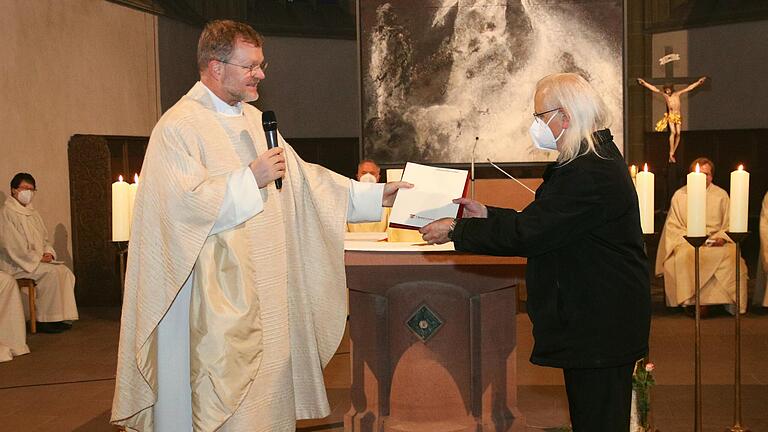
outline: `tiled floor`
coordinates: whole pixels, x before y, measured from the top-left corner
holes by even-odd
[[[119,313],[118,309],[82,309],[81,319],[70,332],[58,335],[37,334],[29,337],[31,354],[0,364],[0,432],[76,431],[80,432],[115,431],[108,423],[114,383]],[[653,416],[655,424],[661,432],[689,431],[693,429],[693,343],[694,321],[678,311],[663,308],[658,288],[654,294],[655,306],[651,342],[651,356],[657,367],[655,374],[657,385],[653,391]],[[721,432],[733,422],[733,318],[721,313],[702,322],[702,356],[704,432]],[[568,424],[567,406],[560,370],[532,366],[528,361],[532,343],[530,331],[531,324],[526,314],[518,314],[518,343],[519,408],[526,418],[529,432]],[[760,310],[748,313],[742,321],[743,339],[742,379],[743,423],[754,432],[768,431],[768,312]],[[350,381],[348,345],[346,339],[326,371],[326,383],[334,414],[325,419],[299,422],[299,431],[342,431],[341,422],[349,403],[348,392]]]
[[[115,381],[116,355],[119,330],[119,309],[109,309],[81,309],[81,318],[69,332],[56,335],[44,334],[28,335],[28,344],[32,352],[5,363],[0,363],[0,432],[80,431],[84,432],[115,431],[108,422]]]

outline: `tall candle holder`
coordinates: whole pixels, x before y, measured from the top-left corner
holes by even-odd
[[[120,303],[123,304],[123,299],[125,288],[125,280],[127,259],[128,247],[129,241],[114,241],[119,261],[119,272],[121,293],[120,298]]]
[[[707,236],[683,236],[695,249],[695,346],[695,396],[694,432],[701,432],[702,428],[702,403],[701,380],[701,335],[700,326],[701,322],[700,309],[700,247],[707,241]]]
[[[647,233],[643,232],[644,251],[648,257],[649,245],[656,241],[659,233]],[[648,426],[646,430],[649,432],[659,432],[661,431],[654,426],[653,409],[650,408],[647,421]],[[650,350],[646,357],[646,362],[650,361]],[[651,280],[653,277],[653,268],[651,265]],[[650,394],[649,397],[649,408],[650,406]]]
[[[648,254],[648,245],[653,242],[654,242],[657,237],[658,233],[643,233],[644,249],[645,250],[647,256]]]
[[[734,400],[734,425],[726,429],[726,432],[748,432],[750,431],[741,425],[741,384],[740,355],[741,347],[740,338],[741,334],[740,327],[740,317],[741,313],[740,306],[741,302],[740,295],[740,281],[741,243],[749,236],[749,232],[725,232],[736,245],[736,269],[735,273],[736,289],[736,294],[735,299],[736,303],[735,326],[735,362],[734,391],[735,395]]]

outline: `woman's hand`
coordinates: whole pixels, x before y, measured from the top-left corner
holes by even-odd
[[[477,201],[470,199],[464,198],[453,199],[453,203],[463,205],[464,209],[462,216],[464,218],[488,218],[488,211],[486,206]]]
[[[429,244],[442,244],[451,241],[448,236],[455,219],[451,218],[444,218],[430,223],[418,230],[422,235],[424,240]]]

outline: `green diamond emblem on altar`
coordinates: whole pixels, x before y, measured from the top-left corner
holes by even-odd
[[[406,324],[413,333],[426,343],[439,329],[443,324],[439,317],[426,305],[422,304],[408,320]]]

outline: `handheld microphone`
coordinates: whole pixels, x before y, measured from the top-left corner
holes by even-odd
[[[277,126],[276,114],[272,111],[265,111],[262,115],[262,124],[266,137],[268,149],[278,147]],[[278,177],[275,181],[275,185],[278,190],[280,190],[282,186],[282,179]]]

